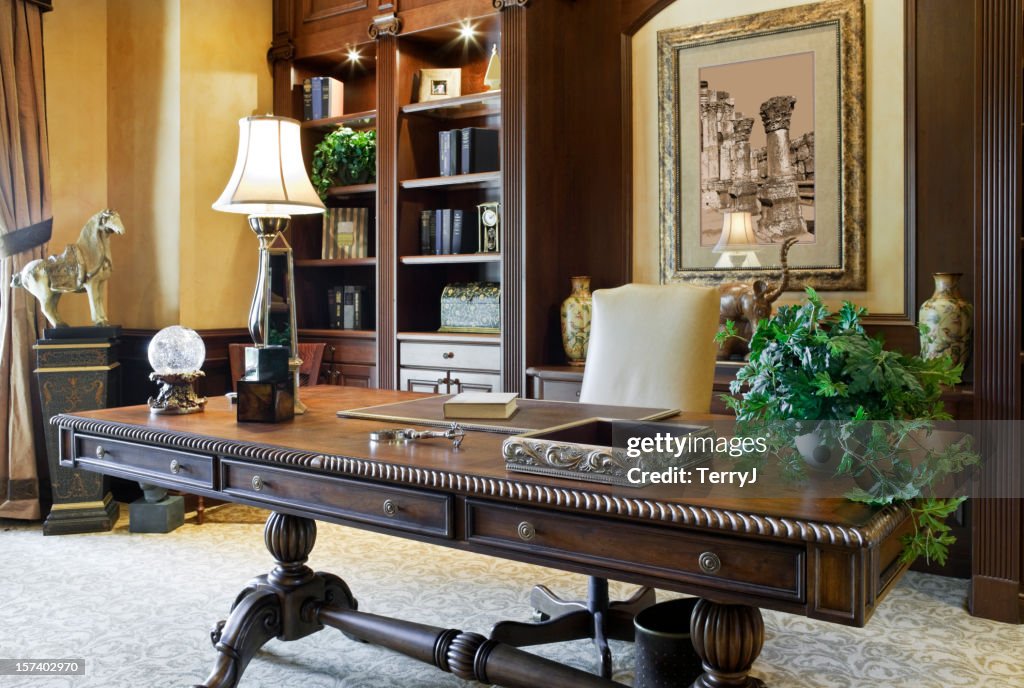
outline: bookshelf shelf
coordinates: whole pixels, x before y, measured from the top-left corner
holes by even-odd
[[[376,109],[360,112],[322,119],[308,120],[301,123],[301,127],[305,129],[320,129],[329,130],[339,126],[347,126],[353,129],[368,129],[376,127],[377,114]]]
[[[368,184],[363,184],[343,186],[330,187],[327,192],[328,198],[340,198],[377,193],[377,183],[370,183]]]
[[[364,258],[317,259],[295,259],[294,263],[296,267],[323,268],[341,267],[362,266],[374,266],[378,263],[375,257],[366,257]]]
[[[501,339],[501,334],[477,333],[463,333],[439,332],[435,331],[427,332],[421,332],[408,331],[396,333],[398,341],[415,341],[432,342],[443,341],[447,342],[456,341],[467,343],[484,343],[489,344],[500,343]]]
[[[426,116],[442,119],[458,119],[473,118],[500,114],[500,91],[490,91],[481,93],[470,94],[451,98],[409,104],[402,107],[402,113]]]
[[[411,265],[455,264],[468,263],[481,263],[500,262],[501,258],[501,253],[474,253],[470,254],[421,255],[400,256],[401,263]]]
[[[318,338],[344,338],[353,339],[372,340],[376,339],[376,332],[373,330],[353,330],[322,328],[298,328],[299,337]]]
[[[400,182],[401,188],[406,189],[438,188],[451,187],[474,188],[499,188],[501,184],[501,171],[496,171],[467,174],[411,179]]]

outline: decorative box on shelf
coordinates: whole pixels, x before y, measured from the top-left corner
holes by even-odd
[[[500,333],[500,285],[496,283],[475,283],[449,284],[444,287],[441,297],[441,332]]]

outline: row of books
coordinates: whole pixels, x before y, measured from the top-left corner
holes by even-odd
[[[440,176],[448,176],[500,170],[499,137],[499,130],[476,127],[439,131],[439,148]]]
[[[364,322],[364,316],[367,287],[359,285],[332,286],[328,291],[329,315],[329,327],[333,329],[359,330],[366,329],[368,322]]]
[[[465,211],[458,209],[436,209],[421,211],[420,220],[420,231],[421,255],[435,255],[473,253],[477,251],[477,236],[475,231],[464,227],[464,221]]]
[[[343,208],[328,208],[323,217],[322,259],[355,258],[368,257],[371,239],[369,209],[364,207],[347,207]]]
[[[303,83],[303,116],[305,120],[311,120],[339,116],[343,114],[343,100],[344,84],[336,79],[324,76],[306,78]]]

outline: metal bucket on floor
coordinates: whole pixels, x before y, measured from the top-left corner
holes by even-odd
[[[699,598],[683,598],[654,604],[638,613],[634,619],[635,633],[635,673],[634,688],[688,688],[703,672],[702,663],[691,642],[690,631],[690,620],[692,612]]]

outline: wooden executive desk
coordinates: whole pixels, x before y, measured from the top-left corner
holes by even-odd
[[[205,413],[186,416],[153,416],[142,406],[58,416],[62,464],[275,510],[266,523],[265,542],[276,563],[272,572],[249,583],[240,593],[229,616],[211,634],[219,655],[205,686],[234,686],[254,653],[270,638],[297,639],[330,625],[358,638],[391,647],[464,678],[522,688],[582,688],[621,685],[532,655],[473,633],[442,629],[361,613],[347,585],[335,575],[314,572],[304,565],[315,541],[315,520],[325,520],[485,554],[702,596],[690,620],[694,643],[707,671],[694,685],[700,688],[763,685],[747,674],[763,643],[762,607],[849,625],[862,626],[905,567],[899,564],[900,538],[911,526],[905,508],[873,509],[841,499],[809,500],[791,489],[768,486],[763,499],[749,488],[701,497],[675,485],[625,488],[506,472],[501,455],[502,434],[469,433],[458,452],[442,439],[399,445],[371,445],[366,434],[386,423],[335,418],[336,410],[396,402],[422,395],[321,385],[302,392],[310,412],[286,424],[238,424],[226,399],[211,399]]]

